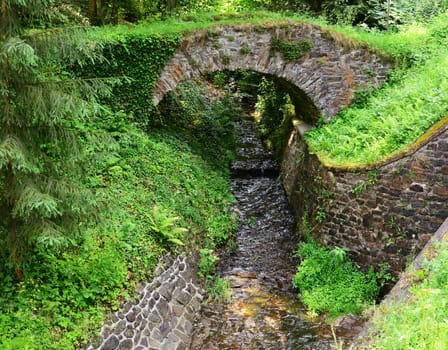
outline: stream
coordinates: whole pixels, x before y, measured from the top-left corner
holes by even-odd
[[[273,159],[273,154],[265,149],[256,132],[255,122],[248,118],[236,121],[237,158],[232,164],[231,168],[233,176],[232,189],[238,204],[233,209],[239,218],[239,231],[237,237],[237,248],[233,252],[222,255],[218,267],[222,277],[230,281],[232,294],[230,303],[203,305],[200,319],[196,323],[191,349],[197,350],[226,349],[319,349],[324,350],[333,348],[335,343],[330,327],[322,320],[308,320],[304,306],[299,303],[291,282],[294,275],[297,262],[292,257],[297,245],[294,218],[288,207],[287,199],[281,184],[277,179],[279,171],[278,165]]]

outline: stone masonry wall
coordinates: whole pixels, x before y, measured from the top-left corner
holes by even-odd
[[[167,92],[175,89],[181,80],[194,78],[209,72],[240,69],[253,71],[283,79],[286,85],[290,85],[302,92],[300,99],[306,103],[297,103],[296,109],[307,108],[305,116],[311,113],[317,119],[322,113],[329,119],[343,107],[349,105],[358,87],[377,86],[384,82],[388,71],[392,66],[389,61],[362,47],[351,45],[349,39],[340,39],[336,33],[332,33],[316,25],[301,23],[280,23],[276,25],[234,25],[230,27],[223,27],[212,28],[206,31],[196,32],[184,37],[175,55],[166,65],[161,73],[154,89],[154,102],[156,106]],[[294,61],[285,61],[283,53],[271,51],[271,42],[275,37],[294,42],[307,39],[313,43],[313,48]]]
[[[100,334],[94,342],[83,349],[88,350],[175,350],[181,350],[188,349],[190,345],[195,314],[199,311],[204,292],[198,285],[195,264],[191,257],[179,256],[165,269],[160,266],[155,272],[156,278],[150,283],[141,288],[138,299],[135,303],[128,302],[117,312],[111,316],[109,321],[102,328]]]
[[[348,248],[354,259],[363,266],[388,262],[396,273],[403,270],[407,260],[419,252],[448,215],[448,128],[446,124],[422,146],[414,152],[371,170],[341,170],[325,168],[314,155],[310,155],[296,127],[292,135],[283,162],[284,185],[298,219],[303,218],[304,213],[319,226],[317,237],[323,244]]]

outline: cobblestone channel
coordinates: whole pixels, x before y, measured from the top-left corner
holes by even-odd
[[[277,164],[272,160],[272,154],[265,150],[255,131],[254,121],[248,119],[240,121],[237,125],[238,157],[231,167],[234,177],[232,183],[233,191],[238,203],[234,209],[240,220],[236,251],[221,258],[220,269],[222,276],[230,282],[232,287],[232,298],[230,303],[204,306],[202,310],[202,317],[196,321],[192,346],[193,350],[230,349],[295,349],[330,349],[334,343],[331,331],[324,322],[308,321],[303,306],[297,301],[297,292],[293,290],[291,281],[294,275],[296,262],[292,257],[297,243],[293,216],[288,207],[284,190],[276,178],[278,174]]]

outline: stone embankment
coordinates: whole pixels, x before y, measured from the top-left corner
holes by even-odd
[[[448,215],[448,129],[448,122],[424,137],[421,145],[391,160],[368,169],[339,169],[324,166],[315,155],[310,154],[302,138],[303,124],[297,125],[291,137],[283,162],[284,185],[298,222],[305,217],[316,224],[318,228],[316,238],[326,245],[343,247],[347,248],[358,263],[365,267],[382,263],[388,263],[396,274],[403,270],[407,262],[421,250]]]
[[[138,298],[135,303],[128,302],[117,312],[112,315],[109,321],[102,327],[100,335],[93,343],[83,349],[88,350],[169,350],[181,350],[188,349],[190,345],[195,314],[199,311],[204,292],[199,286],[197,279],[196,263],[192,258],[181,255],[175,259],[164,269],[161,264],[155,272],[157,277],[150,283],[142,287]]]

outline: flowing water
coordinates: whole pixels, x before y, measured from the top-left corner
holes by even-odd
[[[298,302],[297,291],[293,290],[291,282],[294,275],[296,262],[292,256],[297,245],[294,218],[288,207],[285,193],[278,179],[278,166],[270,152],[266,150],[256,133],[255,124],[250,118],[236,122],[237,158],[232,164],[232,190],[238,202],[234,210],[238,216],[240,224],[237,239],[237,247],[234,252],[221,256],[219,268],[222,277],[230,281],[232,292],[231,301],[227,303],[207,305],[203,307],[201,319],[197,321],[191,348],[195,350],[228,349],[264,349],[331,349],[335,343],[329,326],[323,322],[307,320],[304,307]]]

